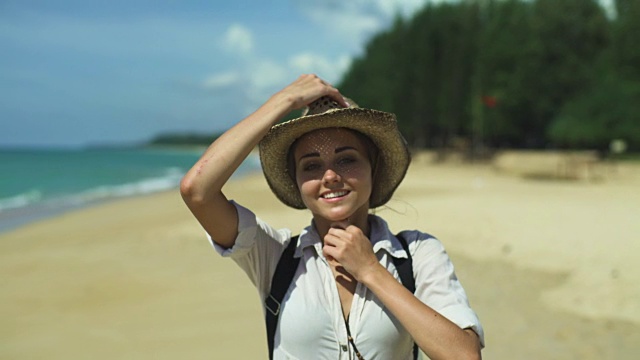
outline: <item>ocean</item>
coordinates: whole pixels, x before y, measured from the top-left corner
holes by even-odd
[[[121,149],[0,149],[0,233],[22,225],[71,210],[108,200],[158,192],[177,188],[182,177],[201,155],[203,150],[164,149],[146,148]],[[260,169],[259,159],[250,156],[242,165],[235,176]]]

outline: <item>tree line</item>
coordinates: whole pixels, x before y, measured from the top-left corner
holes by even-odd
[[[399,127],[412,147],[446,148],[458,146],[477,151],[500,148],[571,148],[607,150],[613,139],[623,140],[631,150],[640,150],[640,20],[640,0],[615,0],[615,14],[609,14],[594,0],[476,0],[453,3],[428,4],[408,20],[398,17],[389,29],[374,36],[367,44],[364,53],[354,61],[338,86],[342,93],[356,100],[360,106],[392,112],[397,115]]]

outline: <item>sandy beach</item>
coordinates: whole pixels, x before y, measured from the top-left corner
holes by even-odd
[[[482,321],[486,334],[485,359],[637,359],[640,348],[640,164],[607,164],[604,176],[596,181],[580,181],[531,179],[496,171],[490,165],[434,164],[418,156],[388,207],[378,210],[394,231],[416,227],[439,238],[447,248],[473,307]],[[0,234],[0,319],[0,359],[265,359],[267,354],[261,305],[251,283],[232,261],[220,258],[210,247],[201,228],[185,207],[177,190],[169,192],[115,201],[69,213]],[[310,213],[289,209],[275,200],[260,173],[232,181],[225,189],[227,196],[250,208],[274,226],[292,228],[296,232],[310,222]]]

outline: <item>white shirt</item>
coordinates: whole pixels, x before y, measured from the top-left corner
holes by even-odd
[[[291,285],[282,302],[280,317],[274,340],[274,359],[355,359],[354,351],[347,339],[347,332],[337,288],[332,271],[322,252],[322,241],[312,225],[301,231],[294,257],[302,257]],[[427,234],[419,233],[417,240],[409,242],[409,249],[413,258],[413,270],[416,286],[415,296],[461,328],[471,328],[479,335],[481,343],[485,344],[483,330],[475,313],[470,307],[465,292],[455,274],[452,264],[441,243]],[[357,283],[349,315],[349,327],[356,346],[365,359],[412,359],[413,340],[400,323],[364,285]],[[289,229],[276,230],[258,218],[249,210],[235,203],[239,215],[238,236],[234,246],[228,250],[212,242],[216,250],[223,256],[231,257],[247,274],[258,290],[262,303],[268,295],[272,277],[282,252],[292,237]],[[404,258],[408,257],[399,241],[390,231],[385,221],[375,215],[370,215],[370,239],[380,264],[399,280],[398,274],[390,256]]]

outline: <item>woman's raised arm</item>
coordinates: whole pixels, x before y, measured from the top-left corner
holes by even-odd
[[[234,206],[230,203],[222,192],[222,187],[269,130],[276,123],[292,110],[302,108],[319,97],[328,95],[346,107],[344,99],[335,88],[315,75],[302,75],[295,81],[274,95],[253,113],[227,131],[211,144],[202,156],[183,178],[180,185],[181,195],[190,210],[199,222],[216,243],[228,249],[234,245],[237,234],[238,217]]]

